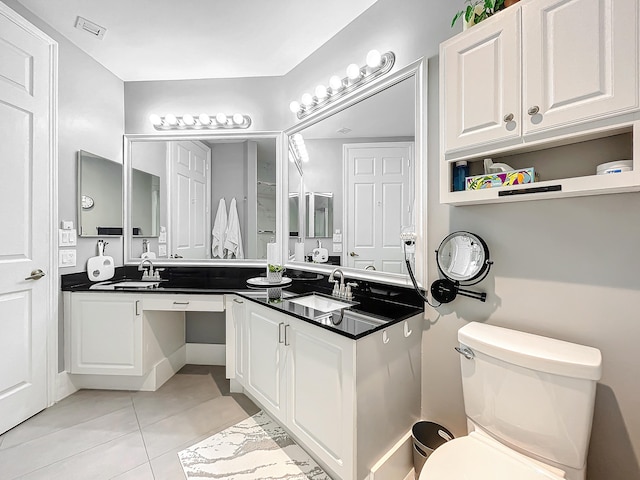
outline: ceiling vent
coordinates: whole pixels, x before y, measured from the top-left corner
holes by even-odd
[[[341,129],[337,130],[337,132],[342,134],[346,134],[352,131],[353,130],[347,127],[342,127]]]
[[[106,28],[98,25],[82,17],[78,16],[76,22],[75,27],[88,33],[99,39],[103,38],[106,32]]]

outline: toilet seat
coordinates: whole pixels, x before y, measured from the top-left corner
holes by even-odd
[[[564,480],[564,474],[559,470],[552,467],[544,468],[538,463],[516,452],[478,432],[472,432],[467,436],[457,438],[440,446],[430,455],[425,464],[418,480],[451,480],[472,478],[476,480]],[[550,469],[554,470],[559,473],[554,473]]]

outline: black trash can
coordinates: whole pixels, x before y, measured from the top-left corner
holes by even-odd
[[[448,441],[454,438],[453,434],[444,427],[436,423],[427,421],[421,421],[414,424],[412,428],[413,446],[413,459],[415,474],[415,479],[417,480],[424,465],[427,459],[436,448]]]

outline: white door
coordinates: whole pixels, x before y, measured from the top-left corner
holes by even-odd
[[[53,328],[52,287],[56,273],[51,265],[52,235],[52,190],[51,173],[54,153],[51,147],[53,118],[51,103],[53,97],[50,70],[54,61],[54,43],[0,2],[0,163],[2,171],[0,178],[0,269],[0,434],[47,407],[47,341],[48,329]],[[46,276],[38,279],[40,269]],[[24,279],[33,273],[33,279]]]
[[[403,226],[408,226],[412,223],[413,171],[413,143],[390,142],[370,144],[346,144],[343,151],[345,170],[345,194],[344,208],[345,240],[346,250],[343,254],[343,265],[363,269],[367,268],[392,273],[405,273],[404,253],[401,246],[400,235]]]
[[[444,126],[444,151],[448,153],[477,145],[520,138],[521,96],[521,26],[520,9],[506,9],[490,21],[481,23],[441,47],[441,63],[442,115]]]
[[[523,128],[526,133],[600,117],[615,115],[638,107],[639,96],[638,81],[638,1],[620,0],[540,0],[523,4],[523,49],[524,97]]]
[[[211,217],[210,213],[211,185],[210,171],[211,159],[211,149],[199,142],[181,141],[179,142],[170,142],[171,153],[170,194],[171,202],[169,206],[171,213],[171,226],[170,253],[178,258],[202,259],[211,258]]]

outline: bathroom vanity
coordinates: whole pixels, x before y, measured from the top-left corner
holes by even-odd
[[[258,269],[223,269],[234,272],[236,276],[210,273],[218,269],[196,269],[217,276],[200,278],[196,275],[183,275],[188,268],[170,268],[162,275],[169,279],[152,288],[140,288],[141,282],[121,283],[134,278],[135,267],[120,268],[120,278],[98,284],[88,284],[76,273],[76,280],[63,281],[65,316],[67,370],[77,388],[156,390],[186,363],[185,313],[191,311],[226,312],[226,370],[234,391],[243,392],[280,423],[333,475],[344,480],[359,478],[407,432],[420,415],[420,346],[423,306],[412,290],[360,281],[352,302],[330,296],[331,285],[323,275],[303,273],[285,289],[247,289],[246,279],[257,275]]]

